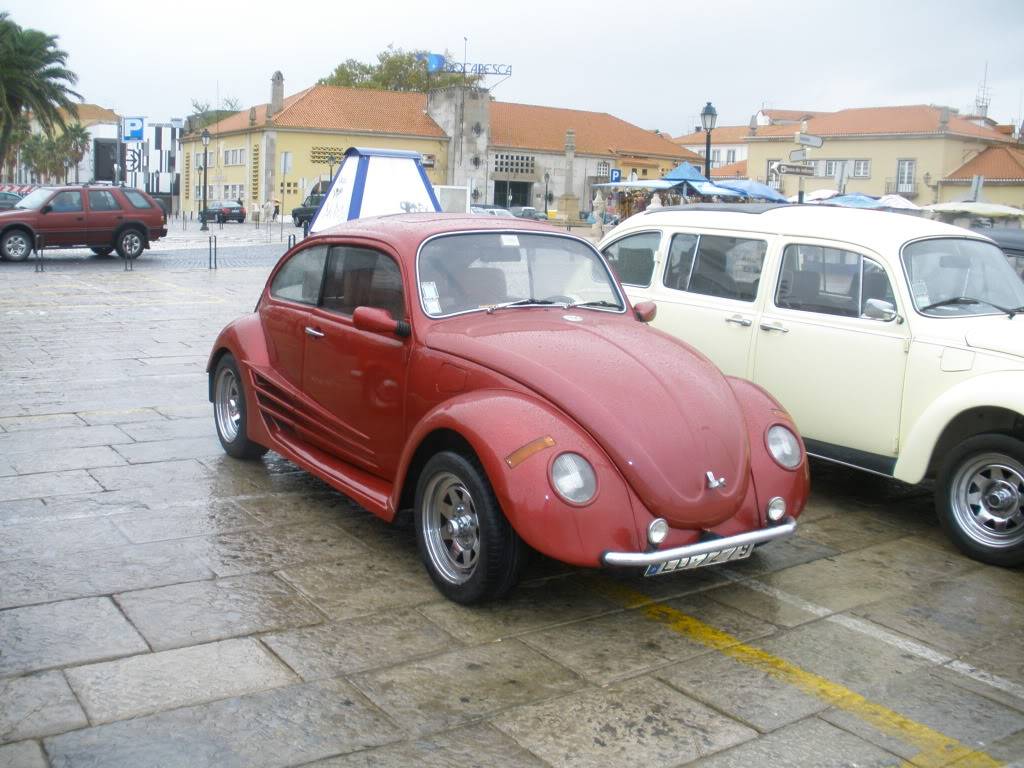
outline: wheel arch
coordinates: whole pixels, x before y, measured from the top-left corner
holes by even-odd
[[[34,229],[29,224],[22,222],[14,222],[0,229],[0,240],[9,232],[13,230],[24,230],[29,236],[34,249],[35,243],[35,238],[36,234]]]
[[[129,229],[135,229],[139,231],[143,239],[144,248],[150,248],[149,235],[149,229],[145,223],[135,220],[121,223],[115,230],[111,244],[116,248],[118,240],[123,233]]]

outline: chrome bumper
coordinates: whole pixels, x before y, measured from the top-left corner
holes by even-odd
[[[789,537],[795,532],[797,523],[793,517],[786,517],[780,522],[770,527],[712,540],[705,541],[665,550],[656,550],[648,552],[605,552],[601,558],[604,565],[613,566],[648,566],[667,562],[672,560],[683,559],[720,552],[724,550],[768,542]]]

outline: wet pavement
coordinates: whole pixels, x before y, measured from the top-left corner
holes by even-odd
[[[128,273],[117,260],[51,253],[42,274],[28,264],[0,264],[0,558],[0,766],[617,766],[633,764],[724,766],[991,766],[1024,760],[1024,572],[987,567],[957,555],[936,527],[929,493],[840,469],[815,464],[813,496],[795,539],[759,549],[749,561],[658,579],[574,570],[535,556],[525,581],[502,603],[463,608],[440,598],[419,563],[411,530],[389,527],[273,453],[253,464],[226,458],[215,436],[204,365],[214,336],[227,321],[251,309],[281,243],[222,247],[222,269],[207,270],[205,251],[153,249]]]

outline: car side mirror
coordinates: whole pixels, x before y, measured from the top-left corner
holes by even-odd
[[[412,331],[408,322],[394,320],[388,311],[378,307],[360,306],[354,310],[352,317],[354,326],[361,330],[372,332],[393,334],[400,337],[408,337]]]
[[[651,301],[642,301],[634,306],[634,312],[637,319],[644,323],[649,323],[655,318],[657,310],[655,302]]]
[[[51,212],[53,209],[51,204],[47,203],[41,207],[40,211],[43,215],[44,214]]]
[[[896,319],[898,316],[895,306],[890,302],[880,299],[867,299],[864,308],[863,316],[868,318],[887,322]]]

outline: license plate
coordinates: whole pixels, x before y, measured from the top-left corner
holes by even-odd
[[[745,559],[750,556],[754,547],[753,543],[741,546],[728,547],[703,554],[670,560],[666,562],[649,565],[645,570],[644,576],[650,577],[708,566],[717,564]]]

